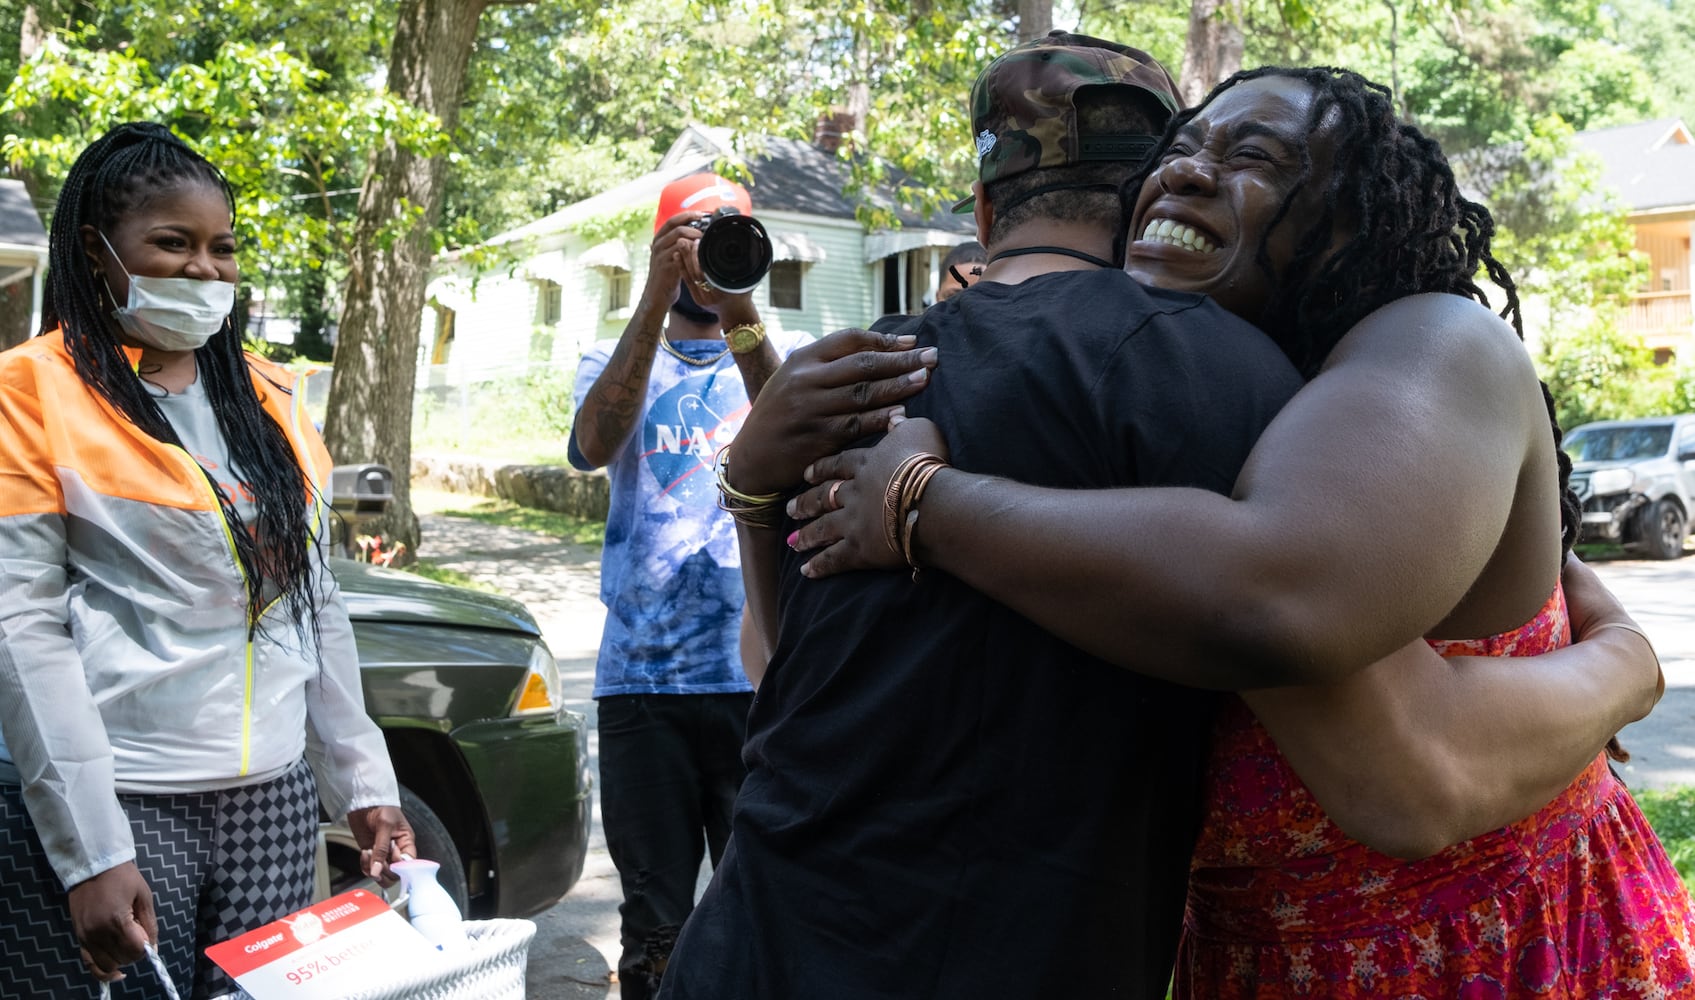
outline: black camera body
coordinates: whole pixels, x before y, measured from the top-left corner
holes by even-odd
[[[767,275],[773,260],[773,244],[761,223],[731,206],[723,206],[707,216],[689,224],[703,233],[697,244],[698,259],[706,281],[716,289],[729,293],[742,293],[752,290]]]

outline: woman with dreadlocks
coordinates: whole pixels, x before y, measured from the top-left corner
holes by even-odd
[[[1573,624],[1560,579],[1579,522],[1549,397],[1524,352],[1515,287],[1490,250],[1492,219],[1462,196],[1438,145],[1395,117],[1388,91],[1348,71],[1267,69],[1236,75],[1173,121],[1144,174],[1129,184],[1127,270],[1149,285],[1207,294],[1274,336],[1310,379],[1258,442],[1230,498],[1198,490],[1055,491],[971,474],[946,466],[947,438],[929,420],[900,421],[877,446],[816,460],[805,475],[815,486],[791,502],[809,578],[865,568],[936,569],[959,579],[1089,652],[1140,672],[1195,686],[1246,689],[1220,712],[1208,772],[1208,810],[1196,849],[1177,987],[1180,997],[1695,996],[1690,897],[1601,749],[1609,734],[1653,705],[1658,664],[1629,618],[1614,612],[1568,650]],[[1640,693],[1620,701],[1586,655],[1642,663]],[[1506,292],[1508,325],[1486,307],[1479,269]],[[738,462],[758,452],[759,406],[737,437]],[[784,412],[780,377],[759,404]],[[1592,576],[1570,561],[1572,586],[1594,588]],[[817,456],[783,456],[797,470]]]
[[[244,354],[232,317],[237,275],[232,193],[219,171],[159,124],[120,124],[85,149],[71,169],[53,214],[42,334],[0,356],[0,675],[0,919],[8,935],[0,997],[97,996],[101,979],[118,995],[165,996],[150,964],[121,973],[153,944],[181,995],[203,997],[234,988],[203,949],[311,903],[320,794],[333,815],[346,813],[372,875],[387,880],[390,851],[414,851],[381,733],[364,713],[350,623],[324,558],[321,483],[330,463],[285,370]]]

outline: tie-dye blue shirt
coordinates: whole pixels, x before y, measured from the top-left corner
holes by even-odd
[[[751,690],[739,658],[739,626],[744,601],[734,520],[718,508],[713,462],[717,449],[730,441],[750,408],[741,374],[721,340],[673,342],[678,351],[700,361],[722,354],[711,366],[688,366],[661,348],[655,355],[642,423],[607,469],[611,496],[601,568],[601,598],[607,608],[593,697],[628,694],[705,694]],[[606,365],[616,342],[608,342],[587,352],[578,366],[574,388],[576,410]],[[812,338],[794,333],[772,335],[780,357]],[[574,466],[587,468],[572,434],[570,453]]]

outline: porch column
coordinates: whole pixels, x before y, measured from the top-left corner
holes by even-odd
[[[36,265],[32,278],[32,311],[28,336],[32,337],[38,334],[41,328],[44,287],[44,278],[48,262],[48,257],[46,253],[42,253],[37,259]]]

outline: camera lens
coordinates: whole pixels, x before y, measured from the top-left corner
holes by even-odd
[[[749,291],[759,283],[769,270],[773,257],[772,243],[762,225],[750,216],[738,214],[714,214],[698,242],[698,258],[705,277],[712,286],[722,291],[737,293]]]

